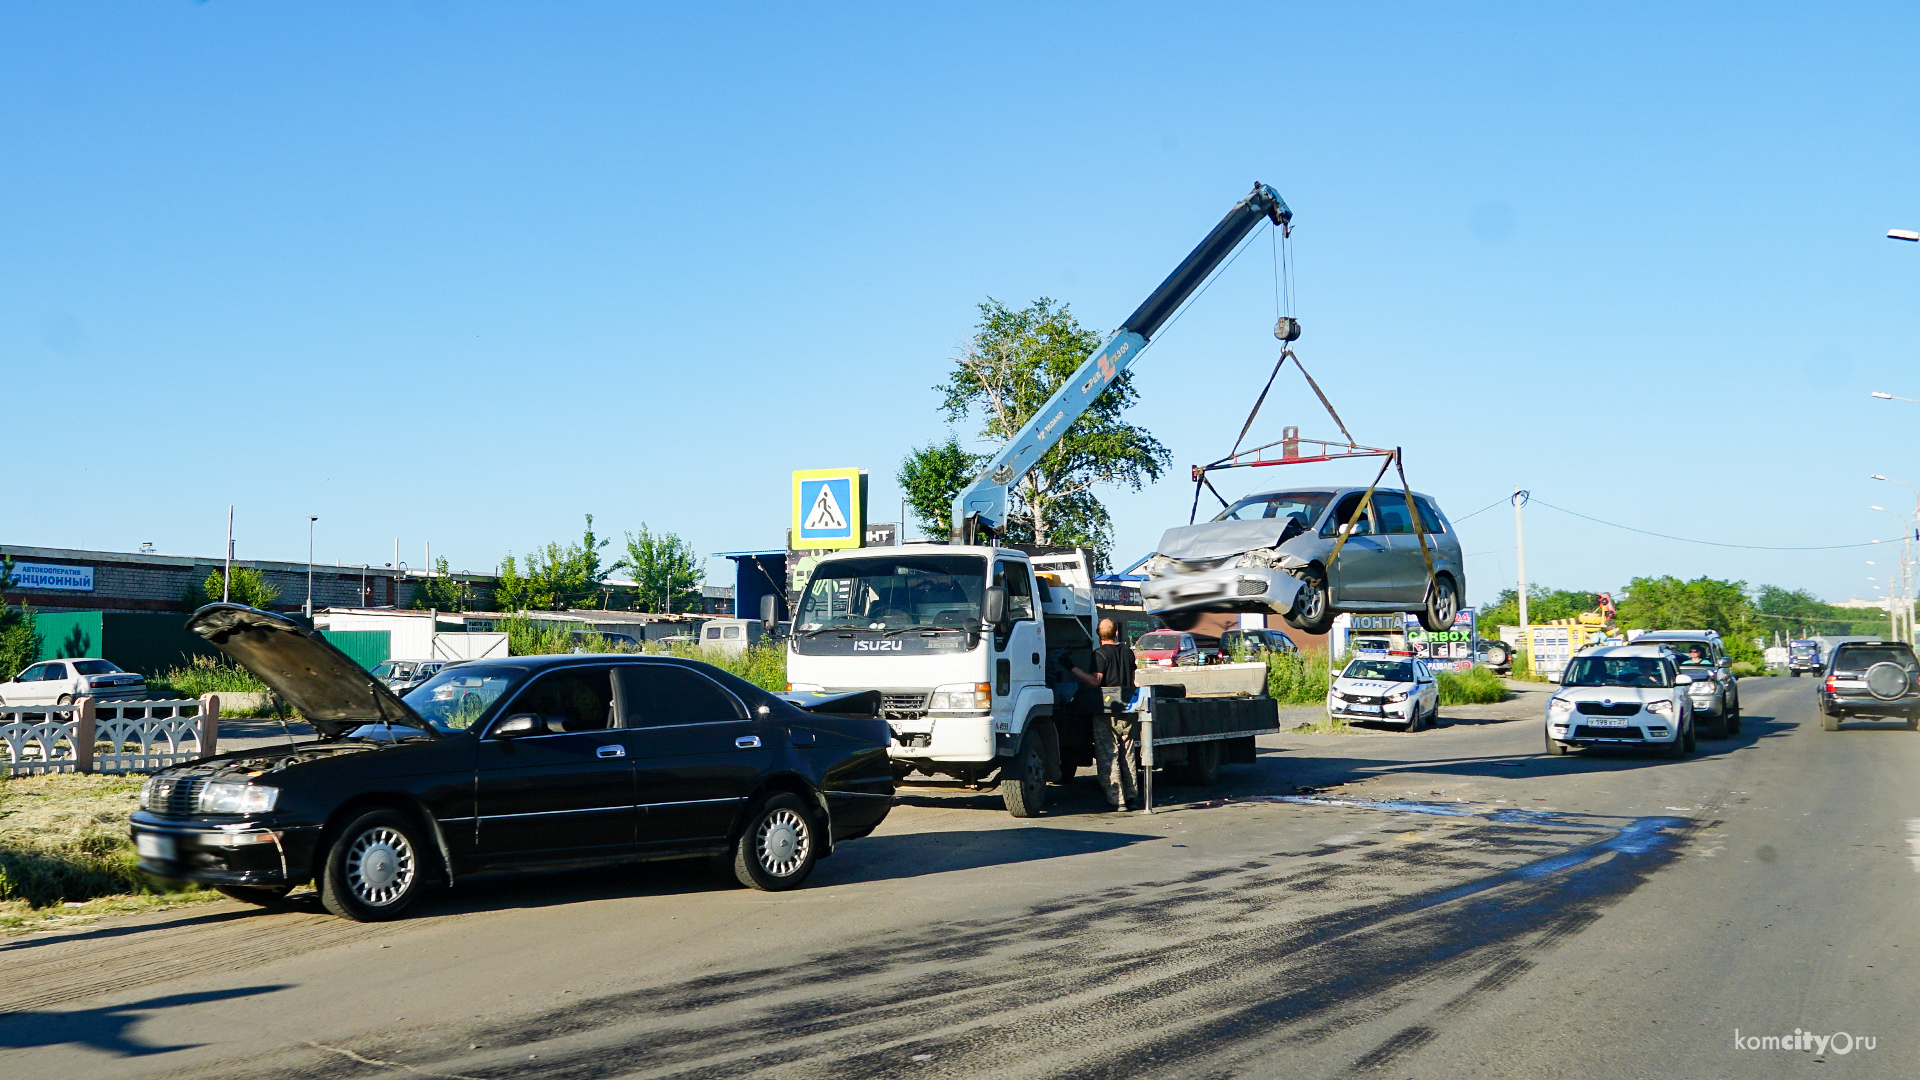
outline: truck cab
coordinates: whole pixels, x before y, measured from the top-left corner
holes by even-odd
[[[1038,812],[1047,780],[1059,779],[1061,763],[1078,764],[1081,754],[1079,731],[1061,729],[1079,687],[1059,662],[1064,656],[1082,667],[1091,667],[1093,607],[1089,553],[1031,555],[1011,547],[923,544],[847,550],[821,559],[803,589],[787,644],[789,690],[825,692],[880,690],[882,714],[892,729],[891,757],[897,774],[946,775],[983,788],[997,780],[1012,812]],[[1092,760],[1090,726],[1085,759]]]

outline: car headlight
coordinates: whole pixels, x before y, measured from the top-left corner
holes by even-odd
[[[277,802],[278,788],[244,783],[215,782],[207,784],[198,795],[197,812],[209,814],[245,814],[264,813],[273,810]]]
[[[1346,695],[1336,689],[1330,689],[1328,695],[1330,699],[1338,701],[1343,701],[1347,700]]]
[[[1690,693],[1695,696],[1700,696],[1709,695],[1715,692],[1717,688],[1714,683],[1707,682],[1705,683],[1696,683],[1689,687]]]
[[[1397,703],[1406,701],[1409,696],[1405,691],[1387,695],[1385,699],[1388,703]]]
[[[153,810],[154,794],[159,777],[155,775],[151,775],[146,778],[141,788],[138,801],[140,808],[144,810]]]
[[[1574,707],[1574,703],[1570,700],[1556,697],[1550,700],[1549,705],[1549,711],[1555,713],[1564,713],[1571,712]]]
[[[929,697],[928,711],[984,711],[992,708],[991,684],[983,682],[948,684],[936,687]]]
[[[1649,703],[1644,707],[1650,712],[1662,715],[1667,715],[1673,713],[1675,709],[1674,703],[1669,700],[1661,700]]]
[[[1156,554],[1144,564],[1144,572],[1151,576],[1162,576],[1174,565],[1174,560],[1166,556]]]

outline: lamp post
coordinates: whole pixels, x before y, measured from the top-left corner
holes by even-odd
[[[1920,533],[1920,489],[1911,484],[1890,478],[1882,474],[1871,474],[1870,478],[1907,487],[1915,493],[1915,508],[1912,524],[1903,529],[1903,576],[1905,596],[1903,603],[1907,635],[1902,640],[1913,642],[1914,614],[1912,603],[1911,584],[1906,553]]]
[[[307,573],[307,593],[304,612],[310,624],[313,617],[313,572],[314,550],[314,526],[317,521],[317,515],[309,515],[309,561]]]

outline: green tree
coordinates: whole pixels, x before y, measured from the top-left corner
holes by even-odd
[[[469,591],[467,583],[454,579],[450,572],[448,560],[441,558],[436,560],[434,570],[428,578],[415,583],[410,607],[414,609],[458,612],[465,610]]]
[[[950,432],[944,442],[935,442],[914,450],[904,459],[896,476],[909,508],[927,536],[938,538],[949,535],[951,527],[951,504],[960,491],[972,480],[984,463],[984,456],[971,454],[961,447],[956,437]]]
[[[1673,629],[1712,629],[1722,637],[1725,651],[1731,659],[1760,663],[1764,659],[1754,639],[1764,636],[1752,599],[1747,594],[1746,584],[1702,577],[1687,582],[1672,576],[1634,578],[1627,588],[1627,598],[1618,604],[1618,621],[1624,628],[1648,630]]]
[[[1098,484],[1137,490],[1170,467],[1171,453],[1143,428],[1124,422],[1121,414],[1138,399],[1129,373],[1118,376],[1012,490],[1005,537],[1011,541],[1058,545],[1085,544],[1104,556],[1111,543],[1111,520],[1093,490]],[[1012,309],[991,298],[979,305],[980,321],[960,354],[947,382],[935,388],[943,394],[941,410],[951,424],[978,413],[980,437],[996,446],[1007,442],[1101,343],[1101,334],[1079,325],[1067,306],[1042,297],[1023,309]],[[937,474],[940,463],[919,450],[901,468]],[[952,452],[937,445],[931,449],[951,462]]]
[[[24,602],[16,606],[9,606],[0,597],[0,681],[9,681],[23,669],[39,659],[40,641],[36,626],[36,613],[34,608]],[[13,590],[16,584],[12,558],[0,554],[0,593]]]
[[[1819,635],[1864,635],[1878,633],[1886,624],[1886,616],[1878,614],[1862,620],[1858,610],[1835,607],[1822,601],[1806,590],[1791,590],[1765,584],[1758,589],[1755,604],[1761,627],[1770,639],[1775,630],[1791,639]]]
[[[543,550],[526,555],[524,571],[510,552],[504,560],[495,594],[497,607],[506,611],[544,610],[566,610],[597,598],[603,578],[620,565],[602,567],[600,551],[611,541],[597,539],[593,529],[593,515],[587,514],[582,540],[564,546],[557,542],[549,542]]]
[[[637,533],[626,533],[626,557],[622,563],[636,583],[636,610],[651,612],[683,612],[694,610],[700,603],[700,586],[704,579],[704,570],[692,546],[672,532],[652,533],[644,522]]]
[[[279,598],[280,592],[268,583],[259,571],[246,567],[233,567],[231,587],[226,587],[223,569],[215,567],[203,582],[189,588],[183,599],[188,609],[195,609],[208,603],[222,602],[223,597],[229,602],[241,604],[266,611]]]
[[[1597,593],[1552,589],[1540,584],[1531,584],[1528,589],[1528,616],[1531,624],[1538,625],[1569,618],[1596,609]],[[1509,588],[1502,591],[1492,604],[1481,607],[1477,616],[1480,636],[1490,638],[1497,635],[1499,625],[1519,626],[1518,596],[1517,589]]]

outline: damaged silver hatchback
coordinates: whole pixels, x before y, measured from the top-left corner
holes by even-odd
[[[1305,633],[1326,633],[1337,613],[1416,612],[1428,631],[1450,630],[1466,585],[1459,538],[1430,497],[1413,492],[1411,508],[1404,490],[1377,488],[1368,501],[1364,487],[1291,489],[1251,495],[1233,504],[1210,522],[1169,529],[1144,569],[1151,577],[1144,590],[1144,607],[1174,629],[1190,628],[1203,612],[1275,613]],[[1423,535],[1432,560],[1431,583],[1421,545]]]

